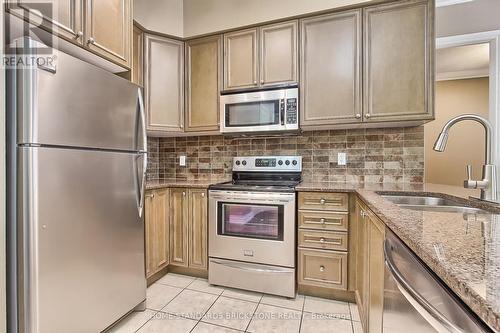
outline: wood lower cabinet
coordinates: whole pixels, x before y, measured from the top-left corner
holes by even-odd
[[[170,209],[169,213],[170,225],[170,261],[171,265],[182,266],[188,266],[188,224],[189,222],[188,217],[189,211],[187,189],[181,188],[170,188]]]
[[[203,189],[189,189],[189,205],[188,240],[188,266],[192,268],[207,269],[207,262],[208,258],[207,245],[208,211],[207,191]]]
[[[145,47],[144,58],[144,71],[145,106],[147,117],[147,129],[149,135],[158,136],[164,136],[174,132],[182,132],[184,127],[184,42],[147,33],[144,38]]]
[[[381,333],[382,329],[384,282],[384,253],[383,249],[385,236],[385,227],[382,221],[359,200],[356,200],[356,218],[358,239],[357,240],[358,247],[356,277],[356,300],[364,332],[377,333]]]
[[[169,201],[168,196],[168,189],[151,191],[146,194],[145,201],[145,233],[146,255],[146,277],[150,277],[164,268],[169,264],[169,222],[167,213]]]
[[[170,240],[170,265],[206,270],[208,261],[207,242],[207,220],[208,216],[207,212],[208,208],[207,195],[206,189],[171,188],[170,191],[170,231],[171,235]]]
[[[185,113],[186,126],[185,128],[186,132],[202,132],[210,131],[219,132],[219,95],[222,88],[222,36],[214,36],[193,40],[186,42],[186,108]]]
[[[301,37],[300,121],[301,127],[316,126],[328,126],[345,123],[357,123],[362,121],[361,98],[361,10],[349,11],[308,18],[300,21]]]
[[[348,291],[348,242],[349,230],[348,223],[349,217],[348,213],[349,201],[348,194],[342,193],[298,192],[298,201],[298,276],[299,291],[313,288],[314,293],[328,294],[330,290]]]
[[[434,88],[434,1],[422,0],[407,0],[369,7],[364,10],[364,120],[371,122],[378,122],[416,120],[434,120],[433,92]]]

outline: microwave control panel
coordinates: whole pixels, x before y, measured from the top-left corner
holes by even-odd
[[[296,124],[297,122],[297,98],[289,98],[287,99],[286,100],[286,122],[289,124]]]

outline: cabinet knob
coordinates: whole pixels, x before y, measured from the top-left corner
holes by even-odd
[[[361,113],[360,115],[359,113],[355,115],[356,120],[357,119],[360,119],[361,117]]]
[[[323,205],[326,203],[326,200],[323,198],[320,199],[320,204]]]
[[[202,193],[201,196],[204,197],[205,197],[205,193]]]
[[[323,243],[325,242],[325,238],[321,237],[323,238],[320,238],[320,242]]]
[[[365,116],[367,119],[371,117],[372,116],[368,113],[366,114],[365,115]]]
[[[93,37],[91,37],[88,39],[88,43],[91,44],[95,44],[95,41]]]
[[[186,192],[182,192],[182,195],[185,196],[186,194]]]
[[[83,32],[82,31],[78,31],[75,37],[75,39],[79,39],[83,36]]]
[[[322,218],[320,219],[320,223],[325,224],[325,220],[326,219]]]
[[[266,83],[265,82],[263,79],[259,82],[262,84]]]
[[[254,80],[253,83],[254,85],[257,84],[257,80]]]
[[[322,264],[319,269],[321,271],[319,272],[324,272],[325,270],[325,268]]]

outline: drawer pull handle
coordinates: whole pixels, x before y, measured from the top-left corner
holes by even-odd
[[[322,264],[319,269],[321,271],[319,272],[324,272],[325,270],[325,268]]]
[[[326,203],[326,200],[323,198],[320,199],[320,204],[323,205]]]
[[[320,219],[320,223],[325,224],[325,220],[326,219],[322,218]]]

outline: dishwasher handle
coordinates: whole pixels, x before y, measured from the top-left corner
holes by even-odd
[[[417,304],[425,311],[427,315],[435,319],[440,327],[436,327],[434,323],[429,322],[439,333],[466,333],[455,325],[432,305],[432,304],[414,289],[397,268],[391,255],[391,245],[387,238],[384,242],[384,252],[385,264],[388,270],[394,279],[398,288],[412,305]],[[420,308],[415,310],[420,312]]]

